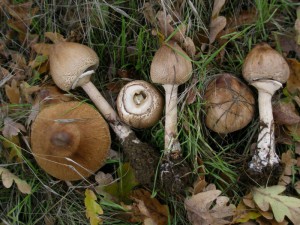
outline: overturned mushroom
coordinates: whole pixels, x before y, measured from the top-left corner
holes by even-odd
[[[77,43],[65,42],[62,41],[54,44],[51,49],[49,58],[50,60],[50,71],[53,79],[58,87],[66,91],[69,91],[79,86],[81,86],[91,99],[106,119],[122,143],[125,155],[130,162],[135,172],[137,178],[141,184],[152,184],[152,181],[158,161],[159,155],[152,147],[145,143],[143,143],[138,139],[130,128],[130,127],[122,123],[116,112],[99,92],[90,80],[91,75],[94,73],[98,66],[99,60],[96,53],[89,47]],[[147,159],[149,160],[137,160],[137,158]]]
[[[254,47],[248,54],[244,62],[243,69],[243,76],[248,82],[258,90],[258,97],[260,121],[260,129],[256,149],[256,153],[253,157],[250,163],[249,168],[260,173],[265,167],[273,167],[279,163],[279,158],[275,151],[274,124],[272,110],[272,105],[271,103],[273,94],[282,87],[282,83],[286,82],[289,76],[289,66],[283,57],[266,43],[261,43]]]
[[[122,121],[133,127],[138,128],[147,128],[153,126],[161,118],[163,110],[163,99],[160,93],[154,86],[147,82],[140,80],[136,80],[138,81],[133,81],[127,84],[121,89],[116,102],[119,115]]]
[[[227,134],[238,130],[243,128],[253,119],[254,113],[254,107],[255,103],[253,95],[250,89],[243,83],[237,78],[230,74],[222,74],[214,77],[212,81],[210,81],[206,88],[204,97],[206,102],[205,108],[206,114],[205,122],[207,127],[216,132],[222,134]]]
[[[182,153],[180,144],[178,140],[177,123],[177,94],[178,86],[188,81],[192,73],[192,66],[191,62],[186,54],[176,42],[171,41],[162,45],[155,54],[151,66],[150,72],[151,78],[154,83],[162,84],[165,90],[165,139],[164,154],[166,161],[161,167],[162,179],[166,179],[173,182],[171,190],[181,189],[183,184],[182,179],[186,172],[186,169],[182,169],[182,172],[176,170],[174,162],[182,158]]]
[[[49,174],[59,179],[70,181],[82,179],[91,175],[104,165],[110,148],[111,141],[109,129],[107,124],[98,111],[88,104],[75,101],[55,104],[43,109],[38,115],[32,126],[31,141],[32,152],[38,164]]]

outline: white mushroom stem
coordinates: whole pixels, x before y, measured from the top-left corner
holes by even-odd
[[[272,107],[272,96],[278,89],[282,87],[282,85],[280,82],[272,80],[258,80],[260,81],[255,81],[251,83],[258,91],[258,98],[260,121],[260,131],[258,137],[257,145],[256,149],[257,151],[249,165],[250,168],[261,173],[262,169],[268,166],[273,166],[279,163],[279,158],[275,150],[274,124],[273,118]]]
[[[181,149],[179,141],[177,139],[178,134],[177,129],[177,97],[178,85],[168,84],[163,85],[163,86],[165,90],[165,134],[164,138],[165,144],[165,155],[171,154],[172,156],[176,158],[180,156],[181,154]]]
[[[99,110],[103,116],[109,123],[112,128],[118,137],[123,141],[133,132],[128,126],[120,122],[120,120],[116,112],[106,100],[100,93],[93,83],[89,81],[85,84],[81,86],[91,99]]]

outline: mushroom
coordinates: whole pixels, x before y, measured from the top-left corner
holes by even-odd
[[[282,84],[286,82],[289,76],[289,66],[283,57],[266,43],[260,43],[253,48],[248,54],[244,62],[243,69],[243,76],[248,82],[258,90],[258,98],[260,121],[260,129],[256,149],[256,153],[253,157],[249,165],[249,168],[254,171],[260,172],[267,167],[273,167],[279,163],[279,158],[275,150],[274,125],[272,110],[272,97],[275,92],[282,87]]]
[[[192,66],[191,62],[186,54],[176,42],[171,41],[162,45],[155,54],[151,65],[150,72],[151,78],[154,83],[162,84],[162,85],[165,90],[165,119],[164,154],[166,162],[162,163],[161,167],[162,181],[166,188],[169,184],[170,181],[172,185],[171,191],[179,191],[184,185],[182,179],[188,169],[186,169],[188,165],[181,164],[183,169],[176,169],[179,165],[179,160],[182,156],[181,146],[177,138],[178,137],[177,124],[177,94],[178,86],[188,81],[192,73]]]
[[[212,130],[218,133],[223,134],[227,134],[241,129],[245,127],[253,118],[255,109],[254,110],[255,101],[252,93],[250,89],[243,83],[237,78],[230,74],[226,73],[215,76],[208,84],[205,91],[204,98],[206,102],[205,108],[206,114],[205,122],[207,127]]]
[[[152,147],[145,143],[142,143],[135,135],[128,125],[122,123],[116,112],[99,92],[90,80],[91,75],[94,73],[98,66],[99,60],[96,53],[90,48],[84,45],[76,43],[60,41],[54,44],[51,48],[49,57],[50,61],[50,71],[53,79],[58,87],[66,91],[69,91],[79,86],[81,86],[91,99],[104,117],[108,122],[122,143],[125,155],[131,164],[137,178],[141,184],[145,184],[152,185],[152,181],[158,161],[159,155]],[[141,160],[135,160],[138,158],[148,159],[141,164]]]
[[[67,102],[54,104],[45,108],[39,113],[32,126],[31,131],[31,142],[32,152],[37,162],[41,168],[54,177],[62,180],[71,181],[82,179],[88,177],[103,166],[107,158],[110,147],[111,141],[109,129],[107,124],[98,111],[86,103],[75,101]]]
[[[140,80],[136,80],[128,83],[120,91],[116,103],[119,115],[122,121],[131,126],[135,128],[148,128],[154,125],[161,118],[163,111],[163,98],[158,90],[154,86],[149,83],[145,81]]]

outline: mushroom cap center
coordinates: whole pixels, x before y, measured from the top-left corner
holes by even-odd
[[[133,97],[133,101],[134,101],[136,105],[140,105],[144,103],[143,102],[147,99],[147,94],[143,91],[135,93]]]
[[[143,114],[150,110],[154,103],[152,97],[149,93],[149,91],[145,90],[148,88],[138,85],[133,85],[128,87],[127,88],[126,95],[123,96],[123,98],[124,106],[127,112],[133,114]]]
[[[80,142],[80,132],[78,128],[75,124],[71,123],[63,124],[57,123],[54,127],[51,132],[49,143],[50,147],[50,154],[54,156],[65,157],[69,157],[76,153],[78,151]]]

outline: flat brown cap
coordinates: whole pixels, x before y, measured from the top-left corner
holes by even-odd
[[[54,44],[51,50],[49,58],[50,62],[50,72],[54,81],[58,87],[65,91],[69,91],[71,89],[82,85],[90,81],[90,75],[83,78],[79,79],[79,76],[88,70],[96,70],[99,63],[99,59],[95,51],[87,46],[78,43],[68,42],[59,42]]]
[[[75,101],[60,103],[47,107],[40,112],[32,126],[31,141],[32,152],[38,164],[49,174],[59,179],[70,181],[82,179],[91,175],[104,165],[110,148],[111,140],[108,125],[99,113],[94,108],[87,104]]]

